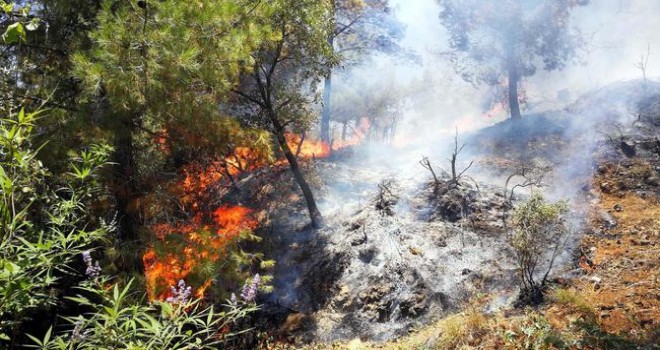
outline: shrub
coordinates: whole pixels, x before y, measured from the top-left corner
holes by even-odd
[[[523,304],[539,304],[543,299],[543,290],[556,258],[565,244],[567,233],[563,217],[567,210],[567,202],[546,203],[541,193],[535,192],[528,201],[524,202],[515,209],[513,216],[513,229],[509,235],[509,243],[514,250],[521,282],[521,292],[519,301]],[[545,271],[540,274],[538,270],[545,267]]]
[[[231,332],[233,326],[251,312],[258,308],[254,305],[249,303],[229,302],[220,313],[212,307],[203,308],[198,300],[191,300],[188,288],[181,282],[174,297],[167,301],[142,304],[131,301],[129,297],[131,282],[122,288],[117,284],[108,289],[103,287],[109,283],[103,278],[98,278],[83,285],[78,289],[86,296],[80,295],[69,299],[89,308],[92,312],[74,317],[64,318],[70,326],[68,331],[51,338],[50,330],[42,340],[31,337],[38,347],[45,350],[122,349],[141,349],[145,350],[158,349],[166,350],[173,349],[217,349],[221,344],[225,344],[246,330]]]
[[[106,162],[110,149],[103,146],[93,146],[87,151],[72,155],[70,162],[71,172],[65,175],[62,182],[53,177],[37,158],[37,152],[32,147],[35,123],[41,112],[30,113],[20,112],[0,121],[0,342],[16,338],[21,324],[28,320],[33,313],[55,305],[60,290],[56,288],[62,277],[73,272],[69,266],[91,243],[103,237],[111,227],[99,219],[94,226],[86,206],[100,190],[95,180],[98,171]]]
[[[0,348],[20,346],[20,336],[31,316],[67,301],[77,304],[86,313],[78,315],[61,317],[68,323],[55,329],[51,326],[44,336],[29,336],[39,349],[206,349],[217,348],[218,344],[227,344],[235,336],[246,331],[244,326],[236,323],[257,308],[253,302],[260,280],[257,275],[244,289],[243,301],[230,301],[220,312],[211,307],[203,307],[199,300],[192,300],[189,289],[183,281],[172,289],[173,297],[165,302],[144,303],[130,296],[131,282],[122,287],[101,274],[102,269],[90,254],[90,250],[115,227],[90,213],[91,204],[104,193],[97,179],[112,149],[106,146],[95,145],[82,152],[70,154],[70,171],[60,177],[51,175],[38,159],[32,143],[39,112],[29,114],[22,110],[0,122]],[[64,297],[65,290],[74,285],[80,293],[74,297]],[[85,280],[77,270],[81,265],[84,270]]]

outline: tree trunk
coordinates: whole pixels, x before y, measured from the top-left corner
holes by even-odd
[[[514,120],[521,120],[521,114],[519,105],[518,94],[518,82],[519,78],[515,69],[515,68],[509,70],[508,94],[511,119]]]
[[[323,106],[321,118],[321,141],[327,145],[331,145],[330,132],[331,108],[330,110],[331,103],[332,71],[332,67],[328,67],[328,71],[324,81],[323,102]],[[327,42],[330,48],[334,51],[335,26],[336,4],[334,0],[330,2],[333,9],[332,19],[331,17],[332,31],[328,37]],[[332,151],[331,147],[329,151]]]
[[[306,202],[310,216],[311,222],[313,228],[322,228],[324,224],[323,218],[316,204],[313,194],[309,185],[303,175],[296,157],[291,150],[286,141],[284,128],[277,117],[274,112],[270,112],[269,116],[274,127],[275,134],[277,141],[289,164],[292,172],[296,181],[300,187]]]
[[[521,120],[521,115],[518,97],[518,85],[520,77],[519,76],[517,66],[515,61],[514,48],[510,46],[508,56],[508,99],[511,118],[513,120]]]
[[[330,112],[332,79],[332,71],[330,70],[325,78],[324,82],[323,101],[323,105],[321,119],[321,138],[322,142],[329,146],[331,142],[330,137],[330,128],[331,112]]]
[[[119,237],[123,242],[134,241],[138,241],[138,222],[136,212],[132,205],[136,199],[135,183],[135,165],[132,127],[128,125],[122,125],[120,130],[116,130],[114,145],[115,149],[114,160],[115,164],[113,173],[114,191],[117,209],[119,233]],[[132,123],[127,120],[127,124]]]
[[[342,129],[341,140],[344,141],[346,140],[347,132],[347,127],[348,121],[344,121],[342,124]]]

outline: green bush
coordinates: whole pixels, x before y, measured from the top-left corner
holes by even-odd
[[[91,257],[91,252],[115,227],[92,212],[92,204],[104,195],[103,187],[99,185],[98,179],[112,149],[106,146],[92,146],[82,152],[70,154],[69,172],[60,176],[53,176],[37,158],[32,142],[40,112],[28,114],[22,111],[0,121],[0,265],[0,348],[19,346],[28,321],[39,312],[41,316],[52,307],[56,315],[63,304],[77,305],[84,313],[77,315],[60,317],[66,324],[50,327],[46,334],[28,335],[38,349],[210,349],[229,342],[237,335],[246,331],[240,322],[247,314],[257,309],[252,298],[229,302],[220,312],[211,307],[203,307],[200,301],[191,299],[190,290],[183,281],[172,289],[174,297],[164,302],[147,303],[130,296],[131,282],[122,287],[102,274],[102,267]],[[67,289],[75,285],[80,294],[74,296],[65,296]],[[245,286],[244,293],[256,291],[258,286],[257,282]]]
[[[74,259],[80,259],[80,254],[94,242],[104,237],[112,226],[99,219],[94,226],[86,207],[100,191],[96,180],[97,172],[106,162],[110,149],[103,146],[93,146],[87,151],[72,155],[70,162],[71,173],[65,174],[62,183],[52,176],[37,158],[37,151],[33,150],[32,143],[36,122],[40,112],[29,113],[21,111],[5,119],[0,120],[0,341],[7,341],[18,332],[21,324],[29,319],[33,313],[53,305],[57,302],[59,291],[56,287],[62,277],[73,272],[70,267]]]
[[[567,212],[567,202],[547,203],[539,192],[535,192],[528,201],[521,204],[515,209],[513,217],[513,230],[509,235],[509,244],[514,250],[521,281],[521,292],[519,301],[523,304],[539,304],[543,299],[543,290],[556,258],[565,244],[568,231],[562,216]]]
[[[79,288],[82,293],[91,297],[79,295],[68,299],[94,310],[88,314],[64,318],[71,326],[69,330],[52,338],[50,330],[42,340],[31,337],[36,344],[35,348],[51,350],[95,349],[139,349],[143,350],[160,349],[164,350],[175,349],[217,349],[220,344],[225,344],[246,330],[232,331],[235,325],[249,313],[258,309],[253,304],[241,303],[228,303],[220,313],[212,307],[203,308],[198,300],[191,300],[189,291],[183,283],[175,294],[175,298],[166,302],[155,302],[143,304],[132,302],[128,296],[131,285],[130,281],[125,287],[121,288],[116,284],[110,289],[104,288],[107,283],[103,278],[98,278],[85,284]]]

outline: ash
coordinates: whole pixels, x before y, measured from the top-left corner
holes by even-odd
[[[384,340],[406,333],[414,327],[458,309],[476,293],[495,292],[507,299],[515,298],[517,284],[514,266],[503,229],[502,218],[506,204],[500,189],[483,184],[462,184],[440,194],[425,178],[422,170],[398,173],[417,174],[408,178],[396,178],[386,171],[387,163],[380,170],[371,166],[368,174],[359,160],[317,164],[334,194],[339,187],[345,194],[334,198],[327,193],[323,205],[328,227],[322,231],[301,230],[287,238],[288,250],[279,252],[275,293],[270,296],[272,301],[294,312],[306,315],[298,333],[306,341],[326,341],[359,337],[374,340]]]

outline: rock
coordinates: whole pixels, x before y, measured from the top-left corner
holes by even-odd
[[[623,206],[620,204],[618,203],[614,205],[613,208],[615,211],[619,212],[623,211]]]
[[[358,254],[358,258],[363,262],[366,263],[370,263],[373,259],[376,253],[376,249],[372,247],[368,248],[365,248],[360,250]]]
[[[634,145],[631,145],[624,141],[621,141],[619,145],[619,147],[626,157],[633,157],[636,155],[636,151]]]
[[[416,317],[420,315],[425,311],[427,307],[426,302],[426,298],[425,294],[421,293],[417,293],[410,295],[401,300],[399,307],[402,316],[407,317]]]

